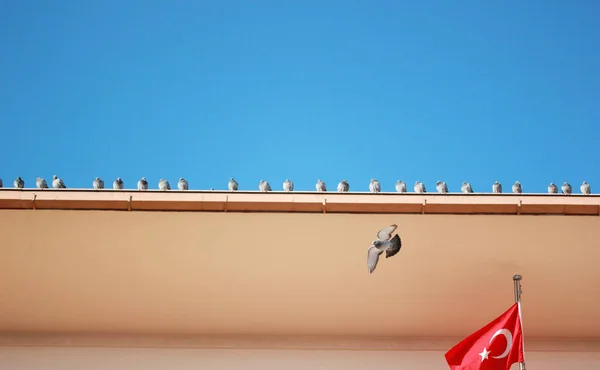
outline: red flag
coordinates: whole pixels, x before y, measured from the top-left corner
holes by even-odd
[[[509,370],[512,364],[524,361],[523,352],[522,330],[518,304],[516,302],[510,309],[484,327],[469,336],[448,351],[445,355],[446,360],[451,370]]]

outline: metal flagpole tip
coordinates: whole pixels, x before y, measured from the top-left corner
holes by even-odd
[[[522,276],[520,275],[514,275],[513,278],[513,280],[517,281],[522,279]]]

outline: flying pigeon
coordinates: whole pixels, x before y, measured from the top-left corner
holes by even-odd
[[[171,189],[170,185],[168,181],[164,179],[160,179],[158,183],[158,186],[159,190],[164,191],[171,190]]]
[[[382,190],[380,188],[380,184],[377,179],[372,179],[370,180],[369,189],[371,193],[378,193]]]
[[[239,185],[237,181],[232,177],[228,183],[228,187],[229,191],[237,191],[239,187]]]
[[[498,194],[502,193],[502,185],[497,181],[495,181],[492,187],[493,194],[494,193]]]
[[[517,181],[513,184],[512,188],[512,192],[515,193],[519,194],[522,193],[522,187],[519,181]]]
[[[448,188],[446,183],[441,181],[438,181],[436,184],[436,188],[439,194],[440,193],[448,193]]]
[[[375,269],[379,261],[379,257],[385,250],[386,254],[386,259],[395,255],[401,250],[401,239],[397,233],[392,239],[392,233],[397,229],[397,224],[393,224],[381,230],[377,234],[377,238],[368,249],[367,258],[368,272],[372,273]]]
[[[316,191],[319,192],[327,192],[326,185],[323,181],[319,179],[316,184]]]
[[[53,188],[66,188],[66,187],[62,179],[57,177],[56,175],[53,175],[53,180],[52,182]]]
[[[568,182],[564,182],[561,188],[563,194],[571,194],[572,192],[572,188],[571,186]]]
[[[97,176],[93,182],[93,187],[95,190],[104,189],[104,181],[102,180],[98,177]]]
[[[337,192],[348,192],[349,190],[349,184],[347,180],[343,180],[338,184],[337,188]]]
[[[290,192],[294,190],[294,185],[292,181],[288,179],[286,179],[283,183],[283,190],[286,192]]]
[[[400,193],[405,193],[407,192],[407,188],[405,183],[403,181],[399,180],[398,180],[395,186],[397,192]]]
[[[463,182],[461,188],[461,192],[464,193],[473,193],[472,187],[471,187],[470,183],[466,182]]]
[[[20,176],[16,178],[14,181],[14,188],[24,189],[24,181]]]
[[[113,183],[113,189],[116,190],[120,190],[124,189],[124,184],[121,178],[119,176]]]
[[[179,178],[178,185],[177,183],[178,189],[178,190],[183,191],[189,190],[188,183],[184,178]]]
[[[37,177],[36,182],[36,187],[39,189],[43,189],[48,188],[48,186],[46,180],[40,177]]]
[[[414,191],[417,193],[426,193],[426,188],[424,184],[418,181],[417,180],[414,186]]]
[[[585,181],[584,180],[582,184],[580,187],[581,193],[586,195],[590,195],[591,193],[591,188],[589,184]]]
[[[139,191],[144,191],[148,189],[148,183],[145,177],[142,177],[138,182],[137,186]]]
[[[550,183],[550,185],[548,187],[548,193],[551,194],[556,194],[558,193],[558,189],[556,185],[554,183]]]
[[[259,185],[259,190],[262,192],[267,192],[272,191],[270,184],[266,181],[262,180],[260,180]]]

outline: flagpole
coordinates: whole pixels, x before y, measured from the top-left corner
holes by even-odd
[[[521,330],[523,334],[522,326],[523,327],[522,321],[521,304],[521,294],[522,292],[520,282],[523,276],[519,275],[514,275],[513,277],[514,287],[515,301],[518,305],[519,318],[521,322]],[[525,366],[525,362],[523,361],[524,362],[519,362],[519,369],[522,370],[526,370]],[[524,355],[524,334],[521,335],[522,339],[523,357]]]

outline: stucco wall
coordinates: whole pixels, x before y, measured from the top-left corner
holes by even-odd
[[[523,314],[527,337],[556,337],[599,338],[600,324],[597,311],[600,301],[598,291],[600,250],[597,246],[600,227],[600,217],[588,216],[380,215],[332,214],[73,211],[40,210],[0,210],[0,331],[229,334],[235,333],[427,337],[464,336],[498,316],[513,303],[512,275],[523,274]],[[404,245],[397,257],[382,260],[373,275],[367,274],[366,250],[380,227],[396,222]],[[374,306],[379,314],[373,318]]]
[[[600,369],[600,343],[589,340],[600,337],[600,321],[597,313],[600,249],[596,247],[600,228],[600,217],[577,216],[336,214],[74,211],[44,210],[0,210],[0,369],[266,369],[276,368],[295,369],[447,369],[443,355],[450,347],[503,312],[513,303],[512,275],[523,274],[523,310],[528,369]],[[366,249],[380,227],[397,222],[404,247],[394,259],[383,259],[372,276],[366,270]],[[218,335],[288,335],[286,345],[276,339],[264,340],[258,350],[251,339],[218,339]],[[443,341],[413,341],[415,337],[454,337]],[[128,334],[176,336],[148,340]],[[176,335],[204,335],[193,340]],[[300,335],[313,335],[313,339],[299,339]],[[335,339],[318,339],[328,335],[339,336]],[[552,338],[551,344],[535,338]]]
[[[400,369],[421,370],[434,370],[449,369],[443,358],[444,352],[416,351],[329,351],[267,350],[213,350],[191,349],[142,349],[120,348],[56,348],[22,347],[0,347],[0,365],[1,369],[22,370],[115,370],[120,369],[171,370],[195,370],[200,369],[239,370],[265,369],[306,370],[396,370]],[[533,352],[526,355],[528,369],[533,370],[591,370],[600,368],[600,353],[596,352],[563,353]],[[515,365],[511,368],[515,370],[519,367]]]

